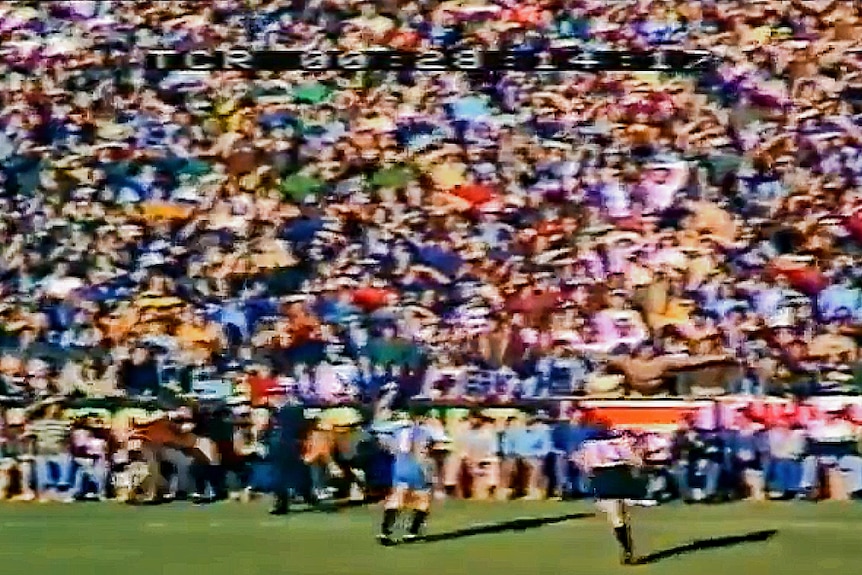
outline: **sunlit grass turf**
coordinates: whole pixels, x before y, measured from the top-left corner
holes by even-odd
[[[803,503],[741,503],[717,506],[689,506],[677,504],[634,511],[635,540],[639,555],[674,548],[695,540],[739,535],[772,528],[779,531],[771,540],[697,551],[667,558],[650,565],[619,567],[616,544],[604,517],[582,518],[520,531],[510,531],[386,549],[375,543],[380,507],[346,509],[335,513],[300,513],[279,519],[266,515],[266,502],[226,503],[198,507],[183,503],[152,507],[130,507],[115,503],[91,504],[0,504],[0,574],[31,575],[77,573],[132,575],[255,574],[330,575],[486,574],[508,575],[557,573],[594,574],[625,572],[701,575],[772,573],[816,575],[823,573],[857,573],[862,565],[862,504],[849,502]],[[520,502],[504,503],[445,501],[435,506],[428,534],[448,532],[476,525],[511,521],[519,518],[552,517],[594,511],[588,502]]]

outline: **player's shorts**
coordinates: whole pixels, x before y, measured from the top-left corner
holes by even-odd
[[[594,469],[592,483],[593,492],[596,499],[620,499],[641,500],[647,498],[648,486],[648,477],[640,472],[637,468],[629,465],[615,465],[617,466],[601,467]]]
[[[395,459],[393,471],[393,487],[400,488],[404,488],[415,491],[420,491],[430,489],[432,484],[430,474],[426,466],[414,457],[402,456]]]

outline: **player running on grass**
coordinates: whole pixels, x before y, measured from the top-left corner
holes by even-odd
[[[579,455],[580,463],[589,476],[598,508],[606,514],[614,530],[617,540],[622,548],[621,563],[625,565],[631,565],[636,563],[634,552],[629,513],[629,507],[633,505],[644,506],[651,506],[657,503],[646,498],[647,478],[641,474],[642,458],[639,456],[634,437],[608,428],[602,435],[585,442]]]
[[[394,456],[392,486],[384,504],[384,514],[378,539],[382,545],[392,545],[396,543],[393,537],[393,529],[402,511],[412,511],[408,532],[404,538],[405,542],[414,541],[420,537],[427,521],[432,497],[432,483],[431,472],[433,464],[428,452],[434,442],[446,441],[444,437],[440,437],[440,432],[426,423],[424,414],[418,412],[408,417],[387,417],[374,424],[382,443]]]

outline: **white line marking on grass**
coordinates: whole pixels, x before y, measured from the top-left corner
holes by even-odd
[[[258,524],[262,527],[271,527],[282,526],[286,525],[286,521],[262,521]]]
[[[217,527],[221,526],[221,523],[217,522],[211,522],[210,525],[210,527]]]
[[[166,524],[164,523],[154,523],[150,522],[152,523],[147,523],[146,527],[153,528],[162,528],[166,526]]]

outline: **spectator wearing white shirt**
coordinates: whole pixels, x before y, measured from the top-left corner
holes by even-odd
[[[857,431],[852,424],[841,416],[840,410],[831,410],[823,418],[812,421],[808,427],[808,435],[811,441],[809,454],[803,459],[803,470],[800,488],[805,493],[812,497],[822,468],[837,468],[841,473],[846,494],[855,497],[862,495],[862,457],[858,454],[857,439]]]
[[[108,472],[107,463],[107,444],[103,439],[97,438],[89,428],[79,428],[72,431],[72,448],[76,467],[74,482],[67,501],[86,498],[89,494],[87,488],[89,483],[93,484],[92,496],[99,500],[104,500]]]
[[[686,183],[689,175],[688,163],[682,161],[663,163],[650,166],[651,170],[645,184],[647,191],[647,208],[649,212],[657,213],[662,212],[672,207],[678,193]]]
[[[604,185],[601,192],[604,203],[609,215],[613,217],[625,217],[631,214],[631,200],[630,195],[626,188],[616,180],[611,180]]]
[[[767,433],[769,456],[766,479],[771,499],[790,499],[799,493],[802,476],[802,459],[805,453],[806,441],[805,430],[800,427],[795,428],[782,417]]]
[[[486,418],[479,414],[474,414],[470,416],[469,427],[463,430],[459,443],[461,447],[458,455],[461,459],[462,473],[467,475],[466,479],[472,484],[472,488],[478,487],[477,482],[481,481],[491,496],[496,489],[499,482],[498,438],[493,426]]]

